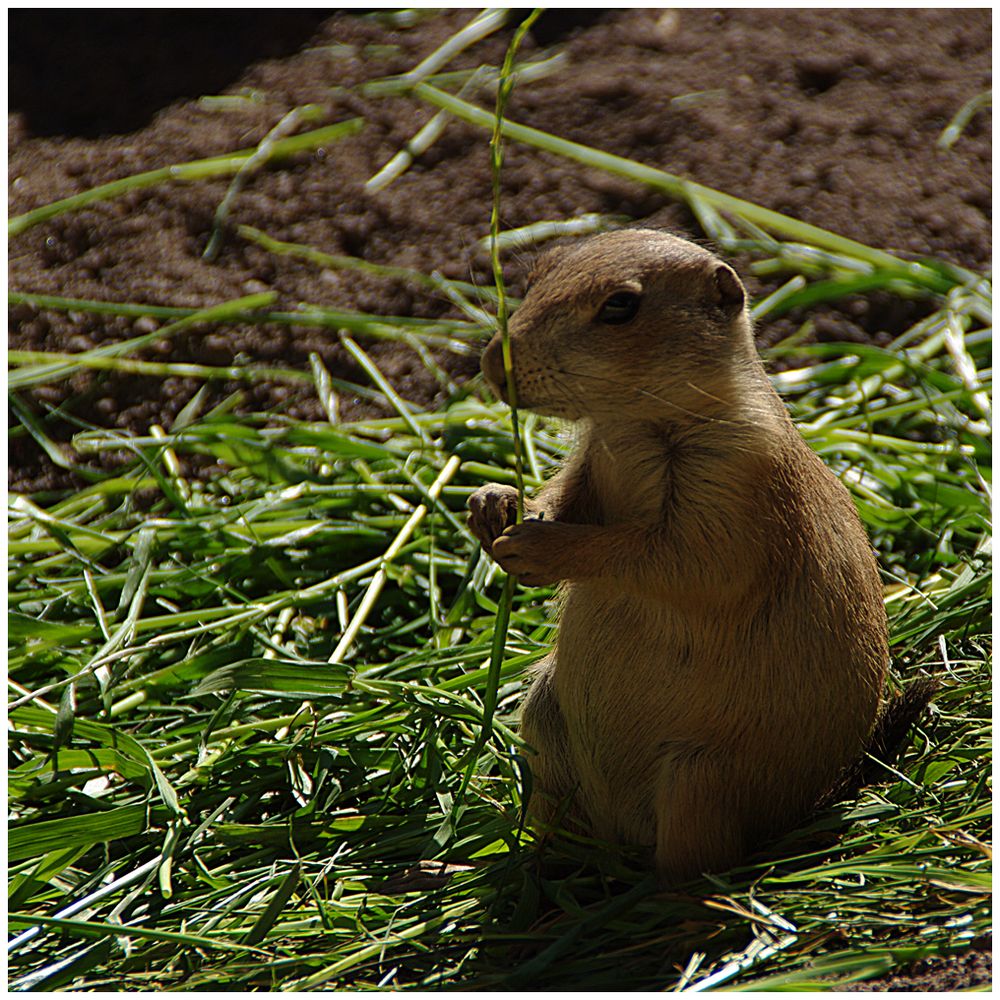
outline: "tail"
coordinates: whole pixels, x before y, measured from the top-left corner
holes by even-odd
[[[893,697],[882,706],[872,733],[861,757],[845,771],[821,804],[826,805],[856,797],[862,789],[883,779],[886,773],[886,765],[893,766],[905,751],[913,727],[924,714],[931,700],[939,688],[939,683],[934,678],[921,678],[911,683],[902,693]]]

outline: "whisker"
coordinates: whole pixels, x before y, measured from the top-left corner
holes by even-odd
[[[572,377],[589,379],[604,382],[626,390],[635,393],[651,398],[664,405],[671,407],[687,416],[709,423],[717,423],[732,426],[744,426],[748,421],[740,420],[732,420],[692,411],[654,392],[622,382],[613,378],[562,369],[553,369],[562,374]],[[699,390],[705,395],[714,399],[711,395],[703,390]]]
[[[724,405],[726,401],[718,397],[692,382],[689,381],[685,384],[690,388],[701,394],[707,398]]]

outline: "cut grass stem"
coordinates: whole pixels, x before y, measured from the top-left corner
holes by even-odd
[[[198,324],[205,324],[230,322],[242,314],[267,307],[277,299],[277,293],[267,292],[244,297],[199,310],[195,310],[154,332],[72,355],[73,362],[60,364],[36,364],[13,371],[8,376],[8,391],[61,380],[70,376],[80,367],[86,365],[88,361],[98,364],[109,359],[118,358],[141,349],[159,340],[180,334]]]
[[[134,191],[171,182],[193,182],[216,177],[238,174],[257,154],[259,149],[254,148],[152,170],[113,181],[35,209],[14,217],[8,221],[8,237],[14,237],[34,226],[63,214]],[[355,118],[277,141],[269,148],[269,159],[281,159],[302,152],[312,151],[326,144],[357,133],[363,126],[363,119]]]
[[[410,540],[416,528],[429,511],[427,505],[421,503],[413,512],[379,561],[379,566],[362,599],[360,606],[347,627],[329,659],[329,663],[341,663],[368,617],[387,579],[386,567]],[[459,468],[460,460],[457,456],[451,456],[428,490],[428,497],[431,502],[437,502],[443,488]]]
[[[477,353],[476,343],[485,335],[482,325],[459,320],[434,320],[412,317],[380,316],[301,303],[297,312],[274,312],[255,305],[258,300],[266,304],[274,301],[276,293],[268,292],[235,301],[244,303],[243,307],[226,314],[226,322],[255,324],[272,323],[288,326],[316,327],[358,334],[386,341],[405,341],[407,337],[418,339],[427,345],[461,355]],[[184,320],[207,322],[203,309],[102,302],[20,292],[8,292],[8,300],[11,305],[24,304],[37,309],[115,315],[138,318],[145,316],[177,322]],[[165,327],[153,333],[75,355],[76,359],[97,356],[119,356],[141,348],[164,334]]]
[[[202,256],[206,261],[214,262],[221,247],[232,204],[252,175],[264,167],[275,155],[278,144],[303,123],[316,121],[324,115],[322,107],[315,105],[305,105],[293,109],[284,115],[268,133],[237,171],[216,211],[210,236]]]
[[[440,293],[443,288],[457,291],[466,296],[496,299],[493,290],[467,282],[445,279],[411,268],[377,264],[352,256],[330,254],[307,245],[278,240],[251,226],[241,225],[237,231],[239,235],[274,254],[288,256],[307,261],[335,270],[353,270],[376,277],[411,283],[430,292]]]
[[[944,269],[951,277],[922,263],[906,261],[890,254],[758,205],[663,171],[504,119],[500,127],[505,137],[639,183],[686,203],[699,200],[718,211],[726,211],[768,231],[831,252],[841,254],[940,294],[975,276],[950,266]],[[496,119],[488,111],[422,82],[412,89],[415,96],[450,113],[462,121],[488,129],[494,129]]]

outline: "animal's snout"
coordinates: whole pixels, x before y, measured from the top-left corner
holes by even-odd
[[[481,360],[481,369],[487,381],[491,387],[501,398],[506,400],[506,379],[503,360],[502,342],[500,336],[495,336],[484,350]]]

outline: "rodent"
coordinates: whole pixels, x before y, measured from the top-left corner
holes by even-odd
[[[537,666],[522,709],[521,735],[535,753],[529,757],[534,789],[527,810],[536,825],[573,824],[608,842],[650,847],[664,885],[732,867],[763,843],[799,823],[862,754],[875,726],[888,664],[887,626],[877,561],[848,491],[805,443],[770,384],[755,347],[744,286],[733,269],[705,248],[659,230],[625,229],[595,236],[543,256],[508,327],[517,405],[577,422],[578,444],[561,469],[526,506],[525,521],[515,525],[516,492],[510,486],[487,484],[469,498],[469,525],[488,553],[526,585],[562,584],[557,644]],[[507,398],[499,334],[483,353],[481,369],[496,394]]]

